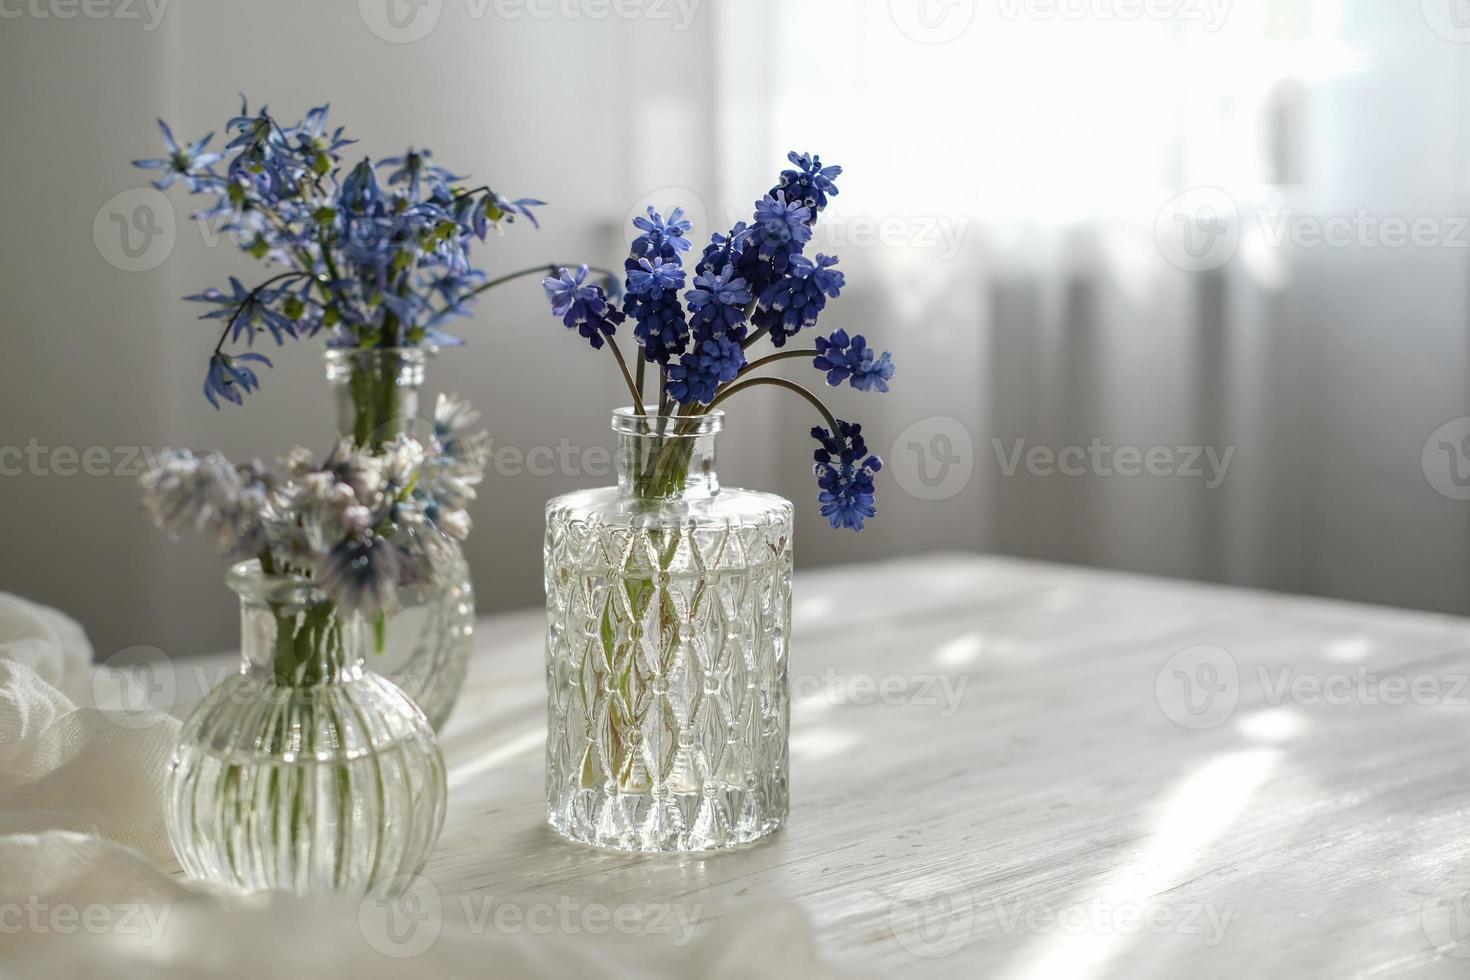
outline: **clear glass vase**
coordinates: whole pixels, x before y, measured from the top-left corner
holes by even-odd
[[[715,439],[723,424],[722,412],[691,418],[643,416],[623,408],[612,416],[618,439],[618,487],[573,493],[549,501],[544,555],[547,623],[548,732],[546,785],[548,820],[554,829],[576,842],[629,851],[698,851],[738,846],[758,840],[781,826],[787,815],[789,703],[787,657],[791,604],[792,506],[779,496],[720,487],[715,470]]]
[[[389,618],[383,651],[368,659],[368,667],[392,680],[421,707],[437,732],[447,720],[459,696],[473,646],[475,598],[469,567],[457,543],[453,543],[458,559],[442,586],[411,587],[400,590],[400,609]],[[339,432],[361,446],[377,446],[404,433],[428,440],[432,424],[416,417],[431,348],[329,348],[326,352],[327,378],[334,394]]]
[[[210,691],[184,722],[167,776],[167,825],[175,852],[187,873],[206,880],[249,889],[280,889],[300,894],[361,893],[381,882],[418,872],[440,834],[447,797],[444,761],[431,727],[418,707],[390,681],[363,668],[363,656],[373,630],[358,616],[344,617],[307,579],[266,575],[254,561],[232,567],[227,582],[241,597],[242,668]]]

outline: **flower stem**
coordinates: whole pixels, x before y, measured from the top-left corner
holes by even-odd
[[[618,364],[624,379],[633,398],[633,406],[637,415],[646,415],[642,401],[640,388],[636,384],[623,355],[615,340],[609,337],[606,344],[610,349]]]
[[[815,357],[820,355],[816,349],[795,349],[780,351],[750,362],[736,374],[738,379],[759,368],[783,360],[804,357]]]
[[[826,406],[810,391],[798,384],[780,378],[763,377],[749,379],[731,384],[717,395],[707,408],[711,411],[733,395],[749,388],[765,385],[783,388],[801,396],[820,412],[829,425],[831,431],[835,436],[838,427],[836,418]]]

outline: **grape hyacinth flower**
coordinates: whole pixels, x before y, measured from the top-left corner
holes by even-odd
[[[843,168],[823,164],[819,156],[792,152],[776,186],[756,204],[753,223],[737,223],[728,234],[714,233],[694,268],[692,285],[679,297],[686,283],[681,254],[690,250],[683,210],[674,210],[666,222],[653,208],[633,221],[638,233],[624,266],[626,291],[621,310],[636,321],[634,336],[642,349],[635,376],[609,329],[606,345],[615,357],[631,398],[633,415],[661,415],[656,427],[670,434],[651,436],[647,463],[633,477],[634,493],[661,498],[679,490],[689,473],[691,455],[681,436],[733,395],[758,387],[778,387],[802,398],[820,413],[828,427],[811,430],[821,446],[815,457],[821,512],[833,527],[859,530],[875,515],[874,480],[883,463],[866,449],[860,426],[837,419],[817,395],[791,379],[758,374],[759,369],[790,358],[810,358],[833,388],[845,382],[856,390],[886,392],[895,371],[891,355],[870,349],[865,338],[839,330],[816,340],[814,349],[784,349],[791,335],[816,324],[830,300],[839,299],[846,282],[834,256],[804,256],[819,213],[837,193],[836,180]],[[576,300],[579,283],[564,272],[561,280],[546,280],[554,314],[564,318]],[[747,357],[750,347],[767,338],[777,352]],[[649,363],[657,365],[653,397],[646,383]]]
[[[706,272],[695,276],[694,286],[685,296],[690,312],[690,323],[697,335],[710,336],[722,332],[738,341],[744,339],[745,331],[746,308],[753,298],[745,281],[737,276],[732,265],[727,263],[719,273]]]
[[[834,181],[844,171],[841,166],[823,166],[818,155],[792,152],[788,153],[788,160],[797,168],[782,171],[777,189],[784,192],[788,200],[799,201],[812,210],[811,221],[816,221],[816,214],[825,208],[828,202],[828,196],[837,196],[838,190]]]
[[[543,286],[551,302],[553,313],[561,318],[568,328],[575,329],[596,349],[600,349],[604,342],[603,338],[613,336],[616,325],[625,321],[625,315],[610,305],[605,292],[600,286],[587,282],[589,267],[584,264],[573,274],[563,267],[557,277],[543,278]]]
[[[772,195],[768,195],[756,204],[755,219],[751,234],[751,242],[759,259],[769,264],[776,273],[785,273],[792,257],[800,254],[806,243],[812,239],[811,209],[797,201],[788,201],[783,191],[778,191]]]
[[[690,250],[692,245],[686,236],[692,228],[692,223],[685,219],[683,208],[674,208],[667,221],[651,205],[647,209],[647,217],[636,217],[632,223],[642,233],[632,242],[632,256],[636,258],[661,258],[678,262],[679,255]]]
[[[678,363],[668,368],[668,393],[679,404],[708,404],[713,401],[718,385],[734,380],[746,362],[740,343],[728,337],[717,335],[700,341],[692,351],[683,355]]]
[[[837,387],[845,380],[856,390],[885,392],[889,390],[887,383],[893,376],[896,370],[889,351],[878,355],[867,345],[864,336],[858,335],[849,338],[845,330],[839,329],[826,338],[818,337],[815,342],[817,353],[812,365],[826,374],[827,385]]]
[[[677,293],[685,285],[685,273],[675,260],[657,258],[651,259],[629,260],[624,313],[637,322],[633,332],[644,349],[644,357],[649,361],[664,364],[677,357],[686,349],[689,338],[688,324]]]
[[[793,257],[787,274],[767,287],[759,297],[758,307],[752,318],[754,325],[769,330],[773,346],[782,347],[788,338],[804,327],[815,325],[829,298],[836,299],[845,285],[845,275],[834,268],[838,261],[836,257],[818,254],[816,263],[802,255]]]
[[[810,432],[820,445],[814,455],[822,514],[834,529],[843,528],[861,531],[865,520],[876,515],[874,476],[883,467],[879,456],[869,454],[858,424],[836,420],[836,434],[822,427],[814,427]]]

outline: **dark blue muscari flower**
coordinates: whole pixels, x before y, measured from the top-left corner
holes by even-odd
[[[259,389],[259,379],[249,367],[243,366],[243,362],[258,362],[272,368],[271,362],[262,354],[251,352],[235,355],[229,355],[216,351],[210,360],[203,391],[208,400],[217,409],[221,408],[216,396],[222,397],[238,405],[243,403],[243,395]]]
[[[707,404],[713,401],[719,385],[733,380],[746,362],[740,343],[728,337],[719,335],[700,340],[691,352],[684,354],[677,363],[667,369],[669,395],[681,404]]]
[[[685,284],[685,273],[675,260],[656,257],[628,261],[624,313],[636,321],[634,332],[648,361],[665,364],[685,351],[689,340],[688,324],[677,293]]]
[[[792,258],[787,274],[767,286],[760,295],[757,309],[752,318],[756,326],[769,330],[774,347],[783,347],[787,338],[802,328],[816,323],[828,300],[837,298],[845,284],[845,276],[836,269],[837,258],[819,254],[815,262],[801,255]]]
[[[184,177],[191,192],[198,193],[213,186],[213,182],[219,179],[208,169],[223,156],[219,153],[205,153],[205,148],[213,136],[212,132],[195,142],[181,147],[176,141],[169,126],[160,118],[158,122],[168,153],[167,157],[132,161],[134,166],[145,169],[161,169],[167,171],[163,176],[152,182],[154,187],[160,190],[166,189],[179,179]]]
[[[647,209],[647,217],[638,217],[633,220],[633,225],[643,233],[633,241],[631,248],[633,258],[656,257],[677,261],[680,254],[690,250],[692,245],[686,236],[692,228],[692,223],[684,218],[683,208],[675,208],[666,221],[651,205]]]
[[[894,376],[895,369],[890,352],[884,352],[880,355],[867,345],[864,337],[860,334],[849,338],[845,330],[839,329],[826,338],[818,337],[815,343],[818,353],[813,362],[814,367],[826,373],[827,384],[838,387],[845,379],[857,390],[885,392],[889,390],[887,382]]]
[[[820,444],[814,455],[822,517],[826,517],[833,528],[845,528],[862,531],[865,519],[876,515],[874,476],[882,467],[881,458],[869,454],[858,424],[837,420],[837,432],[833,434],[823,427],[814,427],[810,433]]]
[[[701,275],[711,271],[718,271],[729,265],[736,264],[751,233],[749,226],[743,222],[738,222],[728,235],[716,233],[711,236],[710,244],[705,247],[701,258],[695,269],[696,275]]]
[[[602,287],[587,282],[589,268],[582,264],[574,274],[563,268],[558,277],[547,277],[542,281],[555,315],[560,316],[566,326],[577,330],[596,349],[600,349],[604,342],[603,338],[614,334],[616,325],[624,321],[624,314],[610,306]]]
[[[823,166],[818,155],[792,152],[788,153],[788,160],[797,168],[781,172],[778,189],[784,191],[788,200],[801,202],[811,210],[809,221],[815,222],[817,213],[825,208],[829,196],[837,196],[839,192],[834,181],[844,171],[841,166]]]
[[[754,224],[751,230],[751,243],[760,259],[769,263],[775,272],[784,273],[792,257],[800,254],[812,235],[810,223],[811,210],[798,201],[788,201],[783,192],[778,191],[773,195],[768,195],[756,204]]]
[[[726,264],[718,274],[711,272],[696,275],[693,288],[685,295],[690,314],[691,327],[698,333],[708,334],[725,333],[737,340],[744,340],[746,309],[752,300],[752,294],[744,279],[737,277],[732,264]]]

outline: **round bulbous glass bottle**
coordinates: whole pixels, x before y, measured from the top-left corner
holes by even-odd
[[[258,560],[233,566],[227,583],[241,597],[241,668],[210,691],[183,723],[167,776],[167,829],[176,854],[189,875],[245,889],[281,889],[299,894],[356,893],[421,869],[442,829],[447,796],[445,766],[434,733],[422,711],[395,685],[362,665],[373,630],[359,615],[345,616],[306,578],[263,574]]]
[[[442,729],[458,699],[473,648],[475,600],[469,566],[458,543],[453,543],[454,556],[438,585],[401,587],[399,609],[387,618],[383,648],[368,658],[368,667],[392,680],[422,708],[435,730]],[[376,446],[405,434],[427,441],[432,434],[432,423],[418,418],[420,394],[432,348],[327,348],[326,355],[327,378],[333,392],[339,434],[360,446]]]
[[[791,608],[792,506],[778,495],[721,487],[715,470],[715,440],[725,417],[718,411],[696,417],[658,417],[620,408],[613,416],[619,486],[564,495],[549,501],[544,555],[547,625],[548,738],[546,784],[548,823],[564,836],[584,844],[631,851],[701,851],[749,844],[779,829],[787,816],[789,703],[787,656]]]

